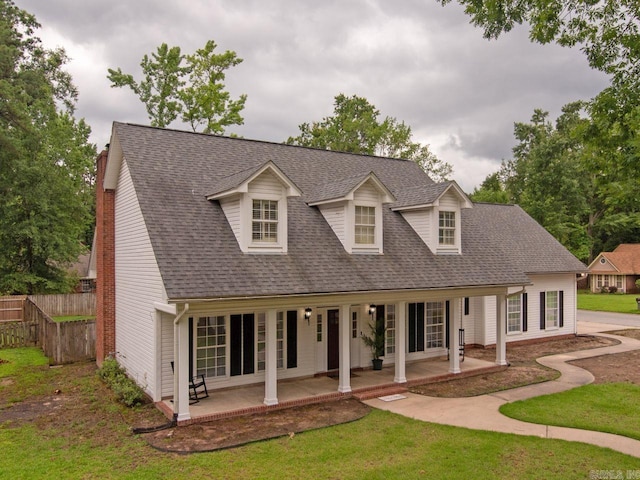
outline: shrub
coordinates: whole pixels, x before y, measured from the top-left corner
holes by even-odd
[[[603,286],[602,288],[601,286],[600,293],[608,293],[609,291],[609,287],[607,286]]]
[[[609,293],[614,294],[612,293],[616,293],[618,289],[617,288],[616,286],[610,286],[609,289]]]
[[[120,402],[129,407],[132,407],[143,403],[145,396],[143,391],[132,379],[127,376],[125,371],[114,358],[106,358],[97,373],[100,378],[110,387]]]

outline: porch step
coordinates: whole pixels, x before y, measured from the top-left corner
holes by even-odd
[[[408,391],[405,386],[395,385],[386,385],[388,386],[383,386],[368,388],[359,389],[352,392],[353,397],[354,397],[361,401],[379,397],[384,396],[406,393]]]

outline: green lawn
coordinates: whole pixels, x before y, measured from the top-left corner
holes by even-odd
[[[28,395],[26,400],[46,400],[55,388],[70,399],[56,415],[43,416],[29,421],[5,421],[4,411],[0,409],[0,444],[3,454],[0,472],[1,478],[81,478],[128,479],[273,478],[410,479],[414,478],[481,479],[585,479],[595,470],[640,470],[640,459],[590,445],[554,440],[471,430],[425,423],[375,409],[360,421],[222,451],[189,455],[163,453],[148,446],[142,437],[131,434],[129,427],[134,424],[143,410],[131,410],[114,403],[112,395],[97,378],[90,364],[48,368],[44,357],[37,359],[29,352],[36,365],[27,368],[22,361],[12,377],[0,378],[0,407],[4,409],[8,398]],[[0,358],[4,358],[6,351],[0,351]]]
[[[82,320],[94,320],[96,316],[84,315],[72,315],[68,316],[55,316],[51,318],[56,322],[66,322]]]
[[[622,435],[640,440],[640,411],[638,407],[638,400],[640,396],[640,386],[629,383],[608,383],[587,385],[563,392],[511,403],[503,405],[500,409],[501,413],[513,418],[532,423],[593,430]]]
[[[636,294],[604,294],[579,291],[577,299],[577,308],[587,310],[640,314],[640,310],[638,310],[636,300],[640,295]]]

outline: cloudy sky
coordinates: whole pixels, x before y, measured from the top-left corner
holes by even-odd
[[[106,77],[108,68],[120,68],[140,80],[140,60],[164,42],[190,54],[212,39],[218,44],[218,53],[233,49],[244,62],[227,72],[226,85],[234,98],[246,92],[245,124],[227,130],[247,138],[280,142],[297,134],[300,123],[318,120],[333,113],[333,98],[338,94],[363,96],[380,110],[382,117],[392,116],[412,126],[415,140],[428,144],[439,158],[454,165],[453,177],[468,193],[499,166],[501,160],[512,155],[514,122],[527,122],[535,108],[547,109],[555,119],[562,105],[574,100],[590,98],[605,87],[608,79],[589,68],[580,50],[530,44],[525,27],[516,30],[496,41],[483,40],[481,30],[473,27],[457,3],[442,7],[437,0],[327,0],[323,1],[283,0],[110,0],[14,0],[19,7],[35,15],[43,27],[38,34],[49,49],[61,45],[72,59],[67,66],[79,91],[77,117],[84,117],[93,129],[92,141],[101,149],[109,140],[112,120],[149,124],[145,109],[129,89],[112,89]],[[189,129],[177,122],[171,127]]]

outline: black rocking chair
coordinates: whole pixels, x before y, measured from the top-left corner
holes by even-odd
[[[199,402],[201,399],[209,397],[204,375],[202,373],[201,375],[197,375],[189,377],[189,397],[190,401],[189,404],[192,405]],[[174,362],[170,361],[172,370],[175,375],[174,368]]]

